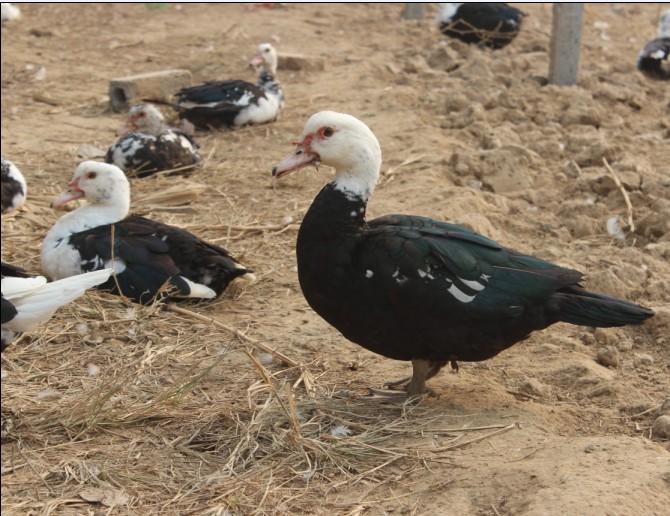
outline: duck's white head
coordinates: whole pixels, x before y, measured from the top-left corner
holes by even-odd
[[[85,198],[90,205],[107,206],[115,207],[120,211],[128,212],[130,201],[130,185],[123,171],[114,165],[93,161],[83,161],[76,169],[73,177],[68,185],[69,189],[58,198],[52,202],[52,207],[58,207],[77,199]]]
[[[353,196],[367,200],[373,191],[379,176],[382,157],[379,142],[368,126],[351,115],[329,111],[324,111],[312,115],[305,126],[299,141],[295,142],[296,148],[295,152],[273,168],[273,176],[278,178],[309,165],[323,164],[336,168],[336,177],[333,183],[336,188],[342,191],[348,196]]]
[[[131,132],[139,132],[151,135],[157,136],[161,134],[165,131],[166,125],[164,117],[160,110],[152,104],[139,104],[134,106],[130,109],[126,125],[118,131],[118,136],[122,136]]]
[[[278,64],[278,57],[275,48],[269,43],[261,43],[257,48],[257,54],[251,59],[250,63],[256,68],[259,73],[270,72],[275,76]]]

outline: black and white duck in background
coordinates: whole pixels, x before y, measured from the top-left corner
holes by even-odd
[[[51,206],[60,206],[75,199],[86,198],[87,204],[61,217],[49,231],[43,243],[41,252],[42,272],[52,279],[60,279],[112,266],[116,274],[100,287],[116,294],[121,293],[135,302],[149,304],[157,297],[212,299],[221,294],[233,279],[247,275],[245,279],[252,280],[251,271],[242,266],[223,248],[206,242],[182,229],[136,215],[128,215],[130,202],[130,185],[125,175],[117,166],[91,161],[84,161],[77,168],[67,191],[53,202]],[[167,293],[165,287],[171,287]]]
[[[641,323],[654,314],[651,310],[628,302],[584,290],[579,284],[583,274],[507,248],[466,228],[418,216],[394,214],[366,221],[366,206],[378,180],[382,158],[378,139],[364,123],[350,115],[327,111],[314,114],[307,122],[294,153],[272,169],[277,178],[309,165],[327,165],[335,168],[335,177],[314,199],[300,226],[296,247],[299,283],[307,301],[316,312],[351,341],[388,358],[413,361],[413,377],[386,385],[406,387],[406,392],[381,391],[392,397],[432,393],[425,383],[449,362],[455,368],[457,361],[482,361],[525,339],[533,332],[560,321],[586,326],[607,327]]]
[[[160,110],[151,104],[140,104],[132,107],[129,112],[127,123],[119,132],[120,139],[108,149],[105,159],[107,163],[114,164],[130,176],[145,177],[163,171],[176,169],[181,173],[190,171],[201,159],[198,152],[199,146],[192,137],[180,131],[169,128]]]
[[[466,43],[486,46],[495,49],[499,49],[510,43],[520,31],[523,18],[528,15],[520,10],[505,3],[440,3],[438,14],[438,28],[444,35],[458,39]]]
[[[176,93],[174,102],[170,103],[179,113],[179,117],[187,120],[197,128],[206,129],[211,127],[218,128],[224,126],[232,127],[250,124],[261,124],[275,121],[284,105],[284,93],[275,76],[278,62],[277,52],[271,44],[263,43],[258,46],[257,54],[250,60],[260,74],[257,83],[253,84],[243,80],[228,80],[207,82],[201,85],[182,89]]]
[[[646,44],[638,57],[637,66],[640,72],[649,78],[661,80],[670,80],[670,10],[667,10],[662,16],[659,23],[659,33],[657,38]]]
[[[107,281],[112,273],[112,269],[104,269],[48,283],[44,276],[30,277],[24,269],[2,262],[1,267],[2,278],[1,283],[2,296],[1,317],[1,348],[2,352],[12,341],[17,333],[33,331],[40,324],[51,318],[57,309],[81,296],[88,289]]]
[[[0,167],[1,181],[1,213],[4,214],[22,207],[25,202],[27,194],[27,186],[25,178],[17,167],[10,161],[2,158]]]

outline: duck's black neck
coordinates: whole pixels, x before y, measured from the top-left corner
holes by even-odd
[[[260,88],[265,91],[273,94],[279,96],[283,95],[279,82],[275,78],[272,72],[264,71],[259,74],[259,77],[256,85]]]
[[[309,241],[313,243],[331,239],[336,239],[345,235],[350,235],[359,231],[365,224],[366,202],[360,198],[348,196],[330,183],[324,187],[314,200],[302,222],[298,236],[298,248],[304,242]]]

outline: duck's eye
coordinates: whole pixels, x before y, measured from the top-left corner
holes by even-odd
[[[95,172],[88,172],[86,175],[87,179],[95,179],[97,175],[97,173]]]
[[[334,132],[333,128],[329,127],[325,127],[323,131],[323,135],[326,137],[328,137],[332,136]]]

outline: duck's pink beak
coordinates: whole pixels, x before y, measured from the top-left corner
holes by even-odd
[[[120,137],[124,136],[129,133],[137,130],[137,126],[133,123],[132,122],[128,122],[125,126],[117,131],[117,136]]]
[[[78,183],[80,179],[74,179],[69,185],[69,189],[51,203],[51,207],[54,208],[62,206],[74,200],[79,199],[85,197],[85,192],[79,188]]]
[[[254,67],[258,67],[264,64],[264,60],[263,56],[259,53],[258,53],[250,60],[250,64],[254,66]]]
[[[318,166],[320,162],[320,156],[310,148],[311,137],[307,136],[302,142],[294,142],[297,146],[295,152],[290,156],[286,158],[273,168],[272,173],[274,177],[279,178],[292,172],[310,165]]]

